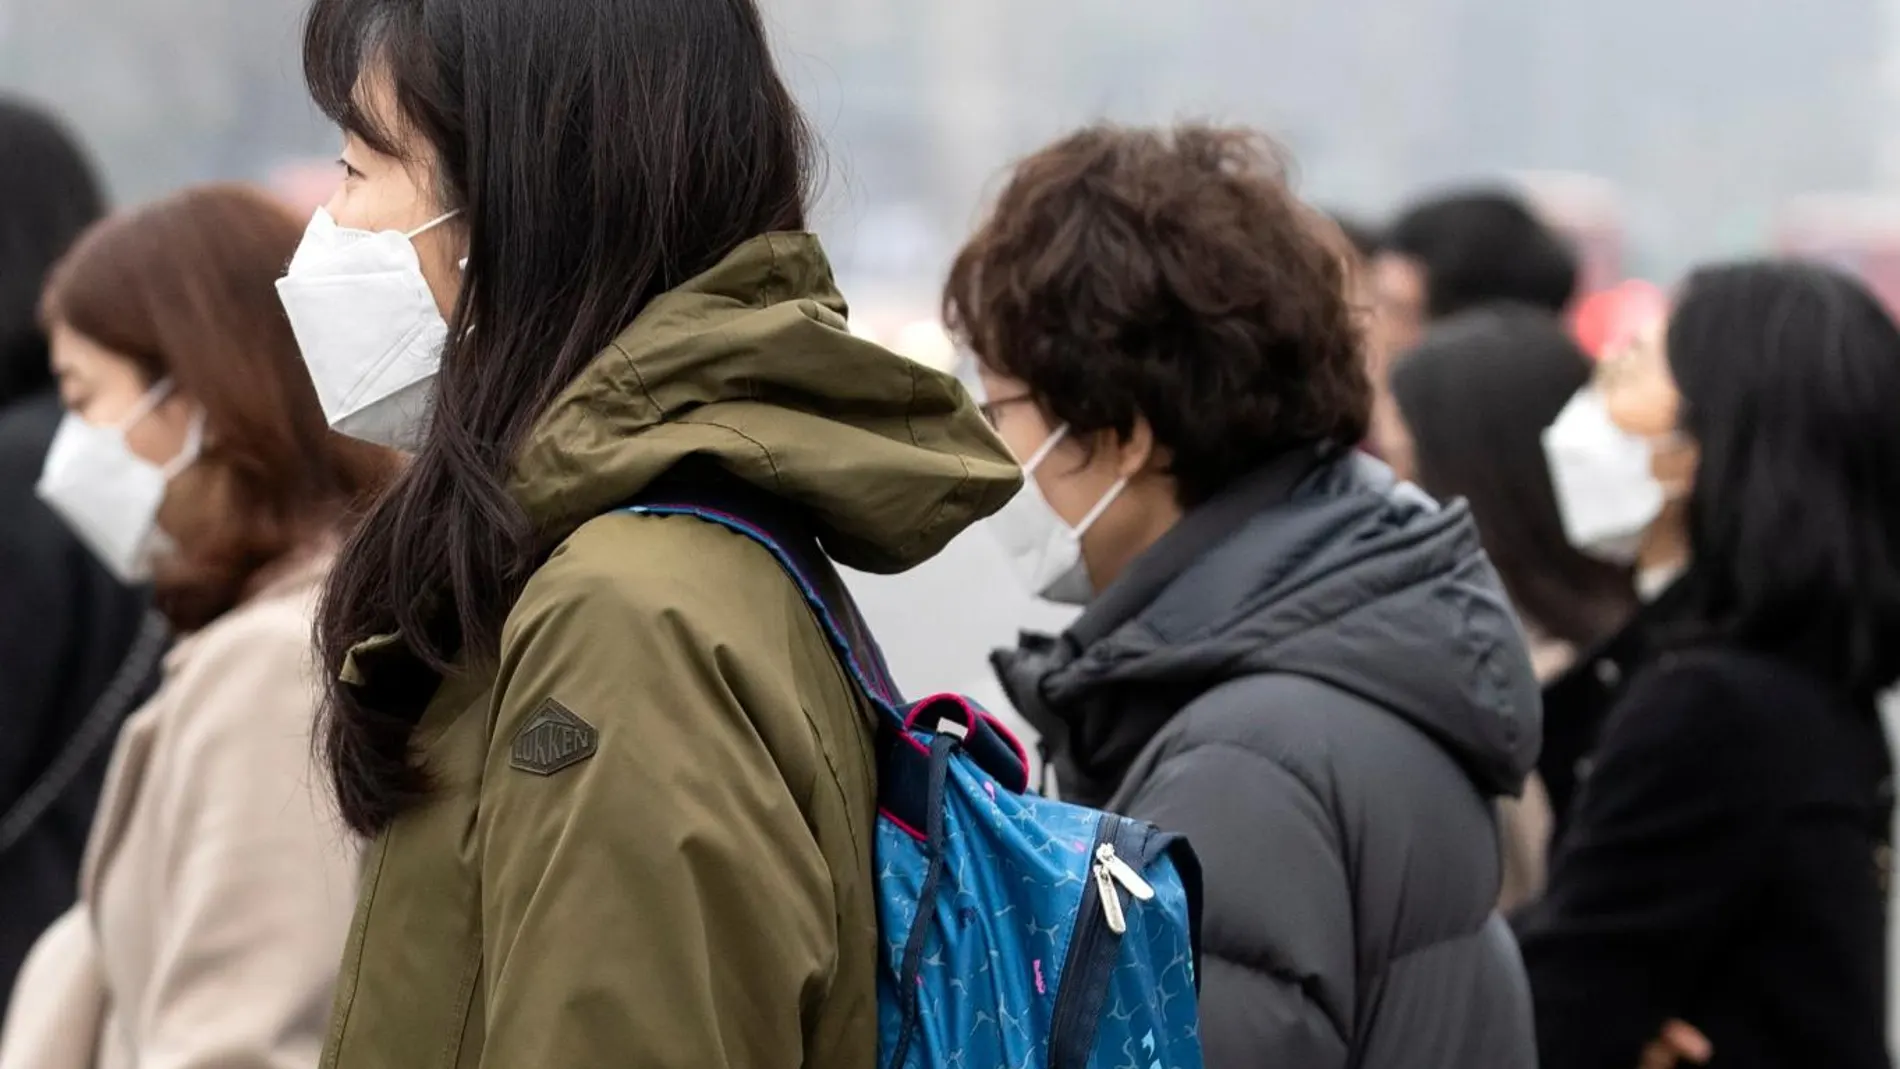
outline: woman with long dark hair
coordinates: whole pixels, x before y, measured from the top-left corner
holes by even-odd
[[[1484,544],[1531,639],[1533,660],[1543,680],[1563,670],[1580,650],[1587,650],[1617,631],[1637,605],[1630,568],[1589,556],[1568,543],[1541,442],[1542,435],[1591,375],[1593,365],[1548,312],[1527,306],[1503,304],[1469,310],[1434,326],[1394,369],[1392,387],[1415,446],[1417,478],[1422,487],[1441,500],[1461,499],[1469,503]]]
[[[1433,325],[1392,371],[1391,388],[1413,444],[1417,482],[1441,501],[1467,501],[1485,548],[1526,631],[1534,669],[1541,682],[1555,678],[1626,623],[1638,605],[1631,568],[1584,554],[1567,540],[1541,440],[1545,432],[1591,375],[1592,363],[1547,310],[1503,302],[1468,310]],[[1523,797],[1500,803],[1505,872],[1500,907],[1510,910],[1528,901],[1542,886],[1552,815],[1541,781],[1533,777]]]
[[[1701,1032],[1670,1026],[1673,1047],[1723,1066],[1886,1067],[1885,908],[1892,775],[1875,697],[1900,677],[1900,332],[1861,284],[1823,267],[1764,263],[1710,268],[1689,279],[1660,345],[1638,345],[1604,367],[1553,459],[1559,484],[1609,486],[1621,474],[1625,501],[1643,507],[1631,543],[1683,546],[1676,583],[1633,622],[1617,689],[1554,857],[1547,896],[1521,919],[1520,933],[1536,999],[1542,1065],[1555,1069],[1633,1065],[1672,1018]],[[1579,515],[1572,527],[1603,526]]]
[[[393,455],[329,433],[271,284],[298,239],[298,220],[261,192],[241,186],[201,187],[96,226],[52,272],[41,307],[66,413],[38,481],[38,495],[117,577],[152,584],[155,603],[181,637],[165,654],[157,691],[124,723],[87,847],[78,902],[43,935],[23,969],[0,1046],[4,1069],[124,1069],[148,1065],[314,1067],[353,900],[359,854],[322,790],[310,755],[321,692],[308,667],[317,591],[353,507],[389,477]]]
[[[811,144],[806,125],[775,68],[752,0],[433,0],[316,0],[306,29],[306,73],[315,100],[345,131],[343,187],[313,224],[280,289],[334,427],[414,449],[413,463],[348,544],[329,587],[320,626],[321,668],[332,681],[326,752],[345,817],[376,841],[327,1056],[341,1066],[868,1066],[876,1053],[873,727],[797,588],[760,545],[695,519],[625,512],[669,484],[731,488],[796,516],[842,564],[884,572],[912,567],[1009,498],[1020,475],[956,382],[852,336],[823,252],[804,227]]]

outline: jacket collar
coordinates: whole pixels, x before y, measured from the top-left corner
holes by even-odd
[[[1060,637],[1025,632],[1016,648],[994,651],[991,666],[1013,706],[1038,731],[1044,760],[1056,759],[1065,796],[1087,804],[1104,805],[1116,788],[1120,772],[1186,698],[1192,697],[1133,687],[1119,688],[1112,717],[1090,716],[1089,711],[1051,700],[1044,685],[1133,623],[1188,570],[1268,510],[1289,500],[1297,487],[1323,463],[1319,451],[1302,450],[1272,462],[1191,511],[1130,565]],[[1098,736],[1084,742],[1077,734],[1086,731]]]
[[[1068,645],[1085,650],[1134,619],[1191,566],[1235,534],[1265,510],[1287,501],[1299,484],[1321,463],[1317,452],[1302,449],[1266,465],[1187,515],[1131,563],[1127,570],[1087,608],[1067,632]]]

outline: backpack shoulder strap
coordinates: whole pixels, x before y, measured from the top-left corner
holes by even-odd
[[[867,698],[887,715],[898,716],[905,704],[872,633],[829,557],[824,553],[810,519],[794,505],[714,467],[688,461],[665,474],[624,511],[650,515],[686,515],[727,528],[766,547],[799,588],[847,672]]]

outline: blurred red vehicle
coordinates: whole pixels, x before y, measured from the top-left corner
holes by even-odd
[[[1856,274],[1885,304],[1891,313],[1900,314],[1900,197],[1871,194],[1836,194],[1813,194],[1792,200],[1783,208],[1775,225],[1774,247],[1777,254],[1819,261]]]

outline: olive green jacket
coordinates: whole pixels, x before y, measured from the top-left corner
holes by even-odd
[[[1020,474],[955,381],[851,336],[822,250],[810,235],[772,234],[748,242],[710,272],[653,302],[550,408],[522,451],[510,487],[551,550],[506,621],[499,664],[442,682],[414,737],[437,786],[429,804],[401,818],[372,848],[323,1064],[348,1069],[484,1069],[869,1067],[876,1061],[873,724],[798,591],[764,548],[702,520],[616,512],[683,457],[700,457],[809,511],[831,556],[854,568],[890,573],[919,564],[1014,493]],[[344,678],[368,689],[415,670],[398,638],[370,641],[352,656]]]

